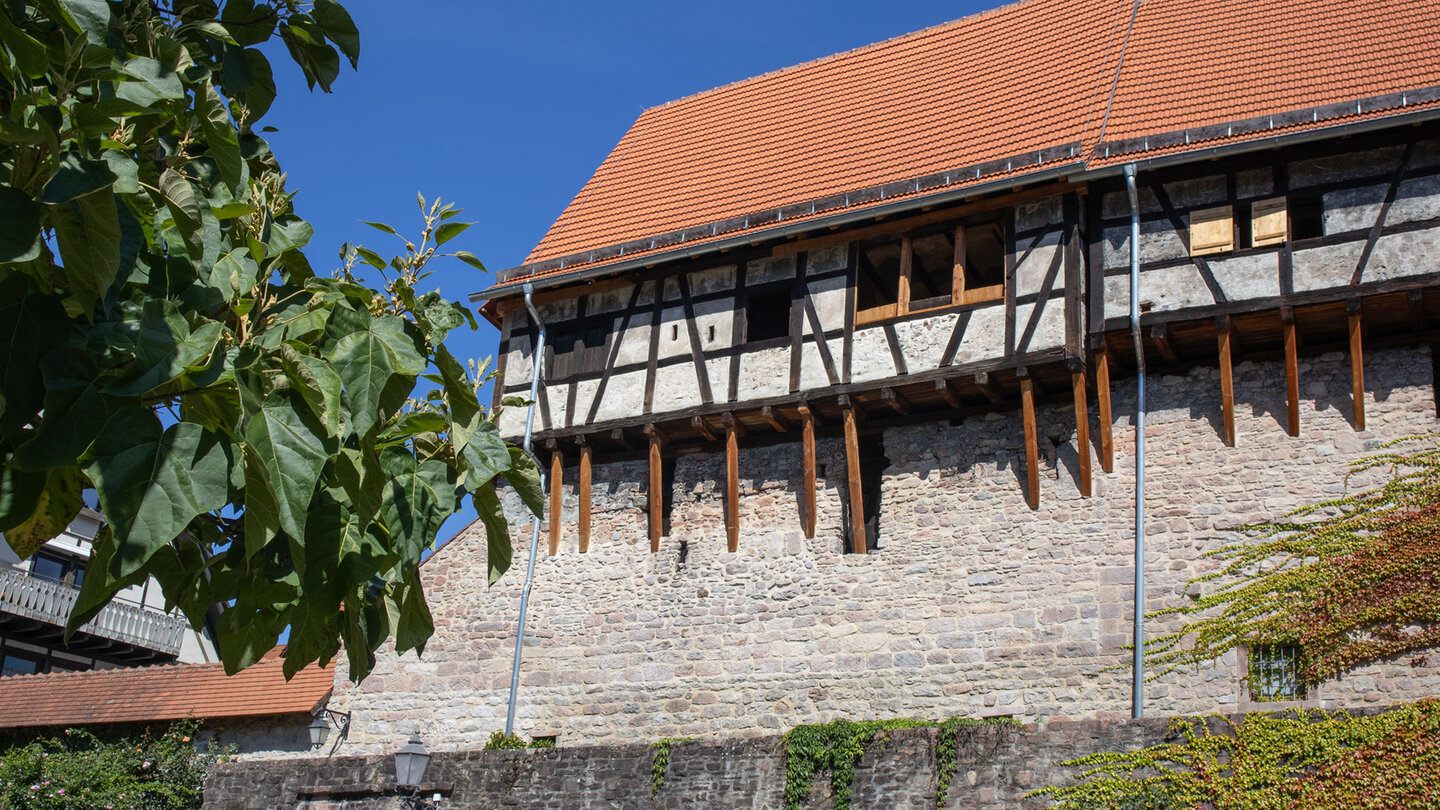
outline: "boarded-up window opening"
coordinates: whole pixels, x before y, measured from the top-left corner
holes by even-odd
[[[1234,228],[1232,208],[1228,205],[1212,208],[1192,211],[1189,216],[1189,229],[1190,251],[1191,256],[1210,255],[1234,250]]]
[[[1241,247],[1262,247],[1283,244],[1287,238],[1287,205],[1284,196],[1255,201],[1251,207],[1251,216],[1249,220],[1242,222]]]
[[[573,358],[577,334],[571,327],[566,329],[553,331],[550,345],[546,347],[550,362],[549,378],[556,379],[567,377],[572,374],[576,366]]]
[[[885,454],[883,436],[877,433],[859,436],[858,450],[867,551],[874,551],[882,546],[879,531],[884,473],[892,463]],[[849,526],[850,508],[845,508],[844,513],[844,553],[854,553],[853,534]]]
[[[1288,202],[1291,237],[1295,241],[1325,236],[1323,197],[1318,194],[1291,197]]]
[[[746,342],[754,342],[787,337],[789,333],[791,300],[791,290],[787,287],[759,292],[748,292],[745,305]]]

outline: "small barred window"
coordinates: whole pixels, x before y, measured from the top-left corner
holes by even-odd
[[[1300,674],[1301,647],[1291,644],[1271,644],[1267,645],[1254,645],[1249,648],[1249,688],[1251,700],[1259,702],[1301,700],[1306,697],[1306,686]]]

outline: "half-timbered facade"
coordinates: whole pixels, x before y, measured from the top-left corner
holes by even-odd
[[[1136,374],[1141,359],[1150,371],[1150,604],[1180,599],[1222,531],[1336,492],[1349,462],[1380,441],[1436,428],[1431,356],[1440,314],[1440,12],[1425,3],[1025,2],[647,110],[524,263],[474,296],[501,334],[496,400],[529,394],[541,330],[545,333],[533,442],[551,480],[536,646],[525,658],[528,730],[615,740],[637,725],[661,733],[744,732],[849,714],[1008,714],[1030,719],[1109,716],[1129,710],[1128,673],[1117,673],[1133,612]],[[476,596],[459,586],[484,543],[465,534],[430,562],[443,601],[429,663],[381,662],[383,685],[347,698],[389,720],[427,712],[411,676],[429,665],[467,712],[434,716],[462,742],[493,728],[503,706],[502,650],[516,584]],[[1158,712],[1243,707],[1278,696],[1332,707],[1433,693],[1440,675],[1429,663],[1387,666],[1298,692],[1257,695],[1242,654],[1156,690]],[[526,410],[507,406],[499,419],[508,439],[522,437]]]

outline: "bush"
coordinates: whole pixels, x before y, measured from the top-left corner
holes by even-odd
[[[234,746],[213,747],[205,754],[197,752],[191,742],[198,725],[197,721],[181,721],[156,738],[148,733],[106,741],[83,729],[68,729],[59,737],[39,739],[0,753],[0,808],[47,810],[54,808],[105,808],[109,810],[178,810],[201,807],[203,784],[209,768],[215,763],[226,760],[235,752]]]

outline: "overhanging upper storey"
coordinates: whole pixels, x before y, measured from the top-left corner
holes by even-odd
[[[1182,0],[1029,0],[909,35],[733,84],[645,111],[520,267],[507,270],[477,300],[507,298],[529,280],[541,287],[610,275],[854,221],[947,202],[1041,179],[1104,172],[1126,162],[1183,160],[1327,129],[1375,126],[1381,118],[1432,116],[1440,96],[1440,13],[1429,3],[1410,0],[1365,4],[1322,2],[1195,3]]]

